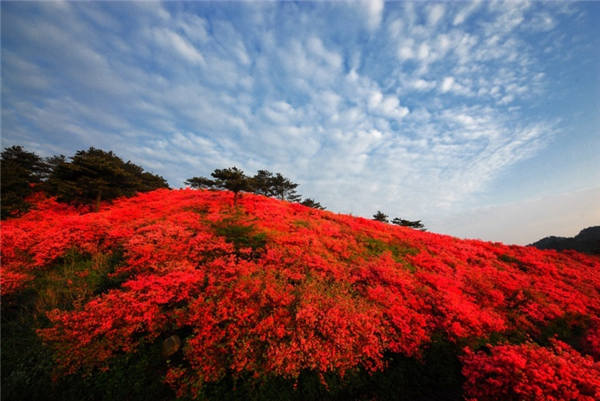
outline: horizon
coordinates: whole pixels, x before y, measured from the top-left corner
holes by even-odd
[[[600,26],[600,3],[581,2],[555,3],[522,2],[516,3],[385,3],[377,1],[354,3],[66,3],[58,2],[2,3],[2,148],[18,144],[43,156],[72,153],[91,146],[112,152],[164,177],[175,189],[192,176],[208,176],[212,170],[236,165],[251,175],[260,168],[279,172],[299,184],[298,192],[323,204],[330,211],[370,218],[378,209],[392,217],[423,221],[429,231],[461,237],[526,245],[549,235],[572,237],[582,229],[600,224]]]

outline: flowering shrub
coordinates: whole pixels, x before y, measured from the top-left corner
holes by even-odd
[[[600,362],[596,362],[590,357],[584,357],[564,343],[554,340],[551,347],[547,348],[533,344],[511,345],[501,345],[492,347],[489,354],[480,351],[475,353],[467,348],[465,354],[462,358],[464,364],[463,373],[466,377],[465,390],[470,400],[530,400],[563,401],[572,400],[591,401],[600,399]]]
[[[468,349],[463,357],[466,391],[475,399],[540,399],[552,396],[593,396],[595,364],[590,357],[598,358],[600,325],[600,260],[594,256],[459,239],[320,210],[247,193],[233,206],[233,194],[225,191],[159,190],[116,201],[94,214],[59,204],[51,199],[38,199],[36,208],[22,217],[2,222],[2,300],[9,303],[27,288],[38,289],[73,251],[94,260],[120,255],[114,267],[75,269],[76,280],[64,279],[76,295],[70,305],[46,303],[48,325],[38,330],[39,336],[54,350],[57,374],[70,374],[109,370],[114,359],[178,334],[183,347],[163,363],[164,380],[181,396],[199,397],[205,385],[227,377],[282,377],[294,381],[305,371],[343,377],[359,369],[373,373],[387,368],[389,354],[420,360],[436,338],[461,346],[475,347],[494,338],[520,342],[527,338],[542,343],[555,333],[574,344],[578,352],[557,341],[549,349],[533,344],[493,346],[491,356]],[[565,363],[579,378],[554,391],[533,372],[539,365],[550,372]],[[567,316],[582,317],[561,333],[553,332],[553,323]],[[524,386],[518,381],[531,376],[536,385]],[[509,375],[518,359],[519,375]],[[569,335],[575,329],[584,331],[581,336]]]

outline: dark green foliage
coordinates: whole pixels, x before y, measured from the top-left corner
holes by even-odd
[[[274,193],[271,184],[273,178],[273,174],[266,170],[258,170],[252,179],[253,192],[266,196],[274,196]]]
[[[378,210],[373,216],[373,220],[382,222],[387,223],[389,223],[388,216],[382,212]]]
[[[423,224],[422,224],[421,220],[412,221],[399,218],[394,218],[392,221],[393,224],[403,226],[412,227],[410,228],[418,229],[422,231],[426,231]]]
[[[83,205],[93,205],[98,209],[101,200],[110,200],[123,196],[131,196],[138,192],[148,191],[160,188],[168,188],[168,184],[162,177],[146,172],[140,167],[130,162],[125,162],[111,151],[107,152],[91,147],[86,151],[78,151],[69,163],[65,160],[56,160],[53,170],[45,184],[48,193],[52,195],[57,196],[58,200]]]
[[[41,183],[48,173],[50,166],[40,157],[34,153],[25,151],[21,146],[14,146],[4,149],[1,155],[1,164],[0,168],[1,174],[1,218],[4,219],[12,215],[18,215],[28,210],[30,205],[25,200],[33,191],[35,186]]]
[[[298,184],[294,183],[290,180],[279,173],[274,174],[266,170],[258,170],[257,174],[251,178],[253,188],[253,192],[267,196],[280,198],[278,199],[294,202],[298,202],[301,197],[296,191]]]
[[[237,257],[253,259],[260,256],[266,245],[267,239],[265,233],[257,232],[255,226],[251,224],[241,222],[235,218],[226,219],[214,225],[215,232],[219,235],[225,237],[226,241],[234,245]],[[249,255],[241,252],[244,248],[253,250]]]
[[[188,185],[193,188],[200,189],[213,189],[215,184],[214,181],[205,177],[193,177],[191,178],[186,180],[184,184]]]
[[[301,202],[300,203],[305,206],[321,210],[325,210],[326,208],[324,207],[318,202],[310,198],[306,198]]]
[[[270,177],[268,181],[269,190],[272,195],[282,200],[286,200],[292,202],[298,202],[301,197],[296,191],[298,184],[294,183],[290,180],[284,177],[280,173],[276,173],[276,174]]]

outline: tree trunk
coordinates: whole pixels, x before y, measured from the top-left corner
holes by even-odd
[[[100,207],[101,198],[101,194],[102,192],[100,189],[97,194],[95,206],[95,212],[98,212]]]

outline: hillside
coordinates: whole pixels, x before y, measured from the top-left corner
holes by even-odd
[[[574,237],[562,237],[552,236],[546,237],[529,245],[540,249],[570,250],[574,250],[581,252],[600,255],[600,226],[594,226],[581,230],[579,234]]]
[[[98,213],[84,213],[50,200],[38,200],[37,208],[20,218],[2,221],[2,399],[175,399],[265,399],[460,400],[532,399],[591,400],[600,398],[600,258],[571,251],[561,252],[459,239],[311,208],[247,193],[233,206],[233,194],[227,191],[157,190],[103,206]]]

